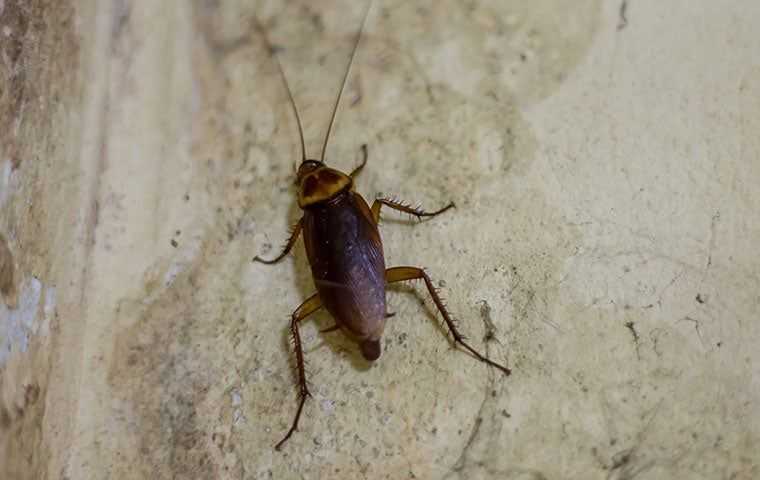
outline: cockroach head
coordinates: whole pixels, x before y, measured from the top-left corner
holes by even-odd
[[[294,183],[300,186],[305,176],[317,169],[324,166],[324,163],[317,160],[304,160],[300,165],[297,170],[296,177]]]
[[[353,183],[351,177],[335,169],[329,168],[322,162],[315,160],[306,160],[301,163],[298,169],[296,177],[296,183],[298,187],[298,204],[301,209],[318,203],[326,202],[334,198],[339,194],[352,188]]]

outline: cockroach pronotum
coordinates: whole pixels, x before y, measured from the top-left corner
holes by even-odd
[[[424,217],[434,217],[454,207],[453,202],[436,211],[427,212],[390,198],[378,197],[371,206],[354,190],[353,179],[364,167],[368,159],[367,145],[362,145],[362,161],[349,175],[325,165],[325,154],[338,107],[371,7],[370,0],[359,28],[325,136],[320,160],[307,159],[302,124],[293,96],[281,65],[264,29],[256,22],[270,55],[274,58],[294,113],[300,138],[302,158],[296,174],[297,202],[303,213],[280,254],[272,260],[265,260],[256,255],[252,261],[275,265],[291,251],[299,236],[303,234],[306,251],[317,293],[308,298],[292,313],[290,327],[293,339],[297,372],[299,404],[291,427],[275,448],[279,450],[296,430],[306,398],[311,396],[306,381],[303,350],[299,330],[299,322],[322,307],[330,313],[336,322],[334,326],[323,331],[340,330],[358,344],[362,356],[369,361],[377,360],[381,354],[380,340],[389,314],[386,310],[386,286],[391,283],[421,278],[453,337],[453,342],[467,350],[478,360],[492,366],[509,375],[510,369],[489,359],[470,346],[458,329],[427,273],[422,268],[410,266],[386,268],[381,239],[378,228],[381,207],[385,206],[411,215],[420,220]]]

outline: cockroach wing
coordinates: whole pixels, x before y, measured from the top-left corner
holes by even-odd
[[[331,313],[340,327],[357,341],[367,340],[378,341],[384,327],[386,314],[385,291],[385,264],[379,231],[367,204],[360,195],[352,191],[347,191],[328,201],[304,209],[303,228],[306,250],[316,288],[326,309]]]

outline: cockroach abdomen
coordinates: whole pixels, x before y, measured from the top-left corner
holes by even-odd
[[[380,357],[381,353],[381,346],[379,340],[368,340],[361,342],[360,347],[363,356],[366,360],[371,361],[375,361]]]

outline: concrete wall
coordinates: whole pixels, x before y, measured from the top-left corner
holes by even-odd
[[[295,414],[296,394],[287,327],[291,311],[314,290],[302,246],[276,268],[249,262],[254,254],[273,254],[298,216],[292,185],[293,166],[300,156],[296,126],[281,81],[250,21],[255,11],[275,42],[301,113],[309,156],[318,156],[330,111],[365,3],[345,0],[310,2],[0,1],[0,479],[154,478],[745,479],[760,478],[760,259],[755,250],[760,242],[760,3],[749,1],[576,0],[375,2],[327,153],[327,163],[346,171],[358,162],[360,144],[368,143],[370,159],[356,186],[368,199],[382,191],[433,208],[453,199],[458,209],[419,225],[386,211],[382,229],[387,264],[425,266],[473,344],[514,371],[507,379],[450,346],[421,285],[391,289],[383,357],[370,367],[341,333],[320,333],[332,320],[320,312],[302,328],[313,396],[306,405],[299,431],[279,453],[273,450]]]

